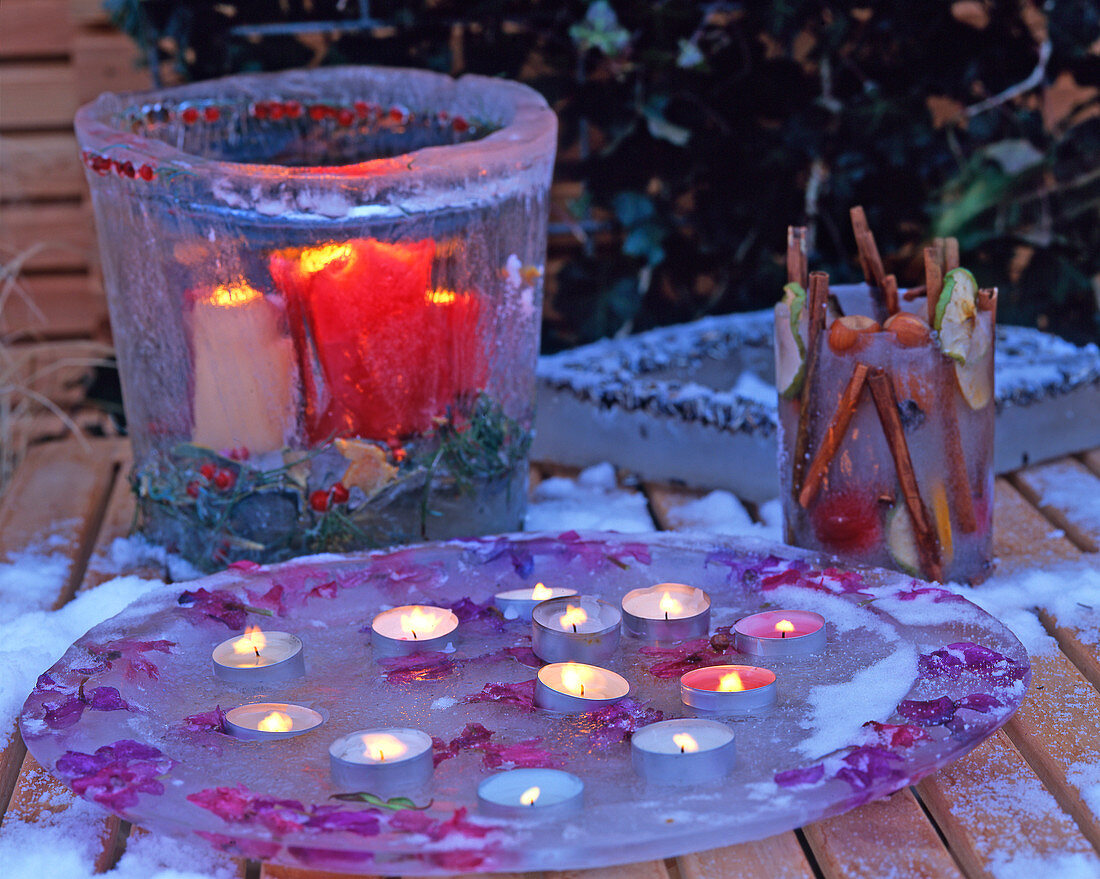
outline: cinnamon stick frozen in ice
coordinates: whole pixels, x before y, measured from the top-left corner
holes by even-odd
[[[856,206],[850,209],[850,215],[862,269],[867,283],[878,288],[880,294],[883,298],[883,304],[889,314],[897,313],[898,308],[896,280],[893,286],[893,296],[891,297],[888,291],[887,275],[873,235],[870,229],[862,206]]]
[[[811,464],[799,496],[799,503],[806,509],[812,503],[845,436],[852,418],[856,412],[869,368],[864,363],[857,363],[850,379],[842,395],[824,436]]]
[[[899,413],[892,380],[885,370],[876,368],[869,371],[867,381],[897,472],[899,484],[911,518],[922,572],[933,580],[942,581],[943,575],[939,543],[935,528],[927,509],[921,497]]]
[[[805,289],[808,283],[808,274],[807,229],[803,226],[789,226],[787,236],[787,277],[788,283],[797,283]]]
[[[955,406],[956,394],[956,382],[955,371],[947,358],[939,358],[943,361],[941,372],[941,396],[944,413],[944,427],[945,455],[948,473],[947,485],[956,519],[962,533],[974,533],[977,529],[977,522],[964,450],[961,439]]]
[[[924,254],[925,272],[927,297],[928,324],[934,324],[937,305],[943,286],[943,276],[939,254],[936,247],[925,247]]]
[[[796,500],[799,496],[805,476],[809,451],[810,415],[821,342],[825,324],[827,304],[829,294],[828,273],[814,272],[809,275],[809,288],[807,296],[808,320],[808,332],[806,356],[806,370],[801,393],[799,416],[792,465],[792,488]]]

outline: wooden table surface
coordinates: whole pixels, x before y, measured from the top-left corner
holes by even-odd
[[[962,759],[916,785],[846,814],[756,842],[724,847],[677,858],[588,871],[545,874],[548,879],[729,879],[742,876],[795,877],[995,877],[998,866],[1029,862],[1056,878],[1055,864],[1076,860],[1086,875],[1100,876],[1100,820],[1073,784],[1075,766],[1100,766],[1100,607],[1088,631],[1077,631],[1043,610],[1035,614],[1061,650],[1033,657],[1033,680],[1027,700],[1005,727]],[[53,603],[57,608],[110,577],[88,563],[129,530],[133,506],[126,477],[129,464],[126,440],[92,440],[87,451],[71,440],[33,446],[0,504],[0,559],[48,535],[71,560],[70,574]],[[1028,468],[997,480],[994,520],[998,572],[1010,574],[1042,569],[1063,562],[1100,562],[1100,523],[1073,510],[1043,504],[1046,480],[1072,478],[1082,497],[1100,496],[1100,449]],[[0,804],[4,822],[44,822],[73,802],[73,796],[39,767],[16,734],[0,758]],[[88,837],[99,839],[95,868],[107,872],[142,830],[106,814],[87,828]],[[669,511],[702,493],[644,483],[634,489],[645,493],[657,529],[669,527]],[[241,861],[238,874],[246,879],[316,879],[326,874]],[[532,483],[549,470],[536,465]],[[163,864],[185,871],[189,864]]]

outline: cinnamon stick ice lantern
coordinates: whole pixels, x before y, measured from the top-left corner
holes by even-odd
[[[420,71],[345,68],[231,78],[137,95],[106,95],[78,111],[77,129],[93,197],[133,453],[141,530],[209,568],[237,559],[273,561],[297,554],[518,529],[522,525],[540,318],[547,200],[556,136],[555,118],[540,95],[518,84],[476,77],[457,80]]]
[[[827,274],[808,271],[804,229],[791,228],[788,245],[788,284],[775,310],[776,374],[780,400],[780,481],[787,537],[789,543],[834,554],[848,561],[891,567],[930,580],[980,581],[990,572],[992,557],[993,368],[997,290],[979,288],[974,276],[959,264],[958,242],[940,239],[925,251],[925,284],[900,293],[895,276],[887,274],[861,208],[852,209],[852,220],[867,285],[830,289]]]

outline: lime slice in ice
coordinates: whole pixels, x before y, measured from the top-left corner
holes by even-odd
[[[888,516],[887,535],[888,548],[894,560],[902,570],[914,576],[921,576],[919,553],[912,521],[904,499],[900,499]]]
[[[944,277],[943,289],[937,304],[933,326],[939,333],[943,352],[960,363],[966,362],[977,312],[977,284],[973,275],[965,269],[955,268]]]
[[[805,361],[804,348],[792,327],[790,306],[785,299],[775,305],[776,386],[783,399],[792,399],[798,395],[802,387],[805,371]]]

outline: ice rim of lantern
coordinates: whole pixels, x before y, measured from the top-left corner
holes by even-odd
[[[458,78],[414,69],[348,66],[301,71],[246,74],[150,91],[118,94],[107,93],[78,109],[75,119],[80,147],[86,153],[108,154],[117,164],[151,168],[156,182],[170,169],[171,198],[201,211],[219,203],[233,209],[252,209],[271,204],[298,220],[379,219],[440,210],[438,195],[442,189],[454,192],[449,208],[527,190],[532,175],[550,180],[556,143],[558,121],[543,97],[529,87],[515,82],[474,75]],[[215,93],[220,104],[249,108],[266,101],[313,103],[317,102],[369,100],[384,108],[397,107],[413,115],[436,115],[442,111],[485,127],[489,133],[456,143],[424,147],[393,157],[372,158],[348,164],[288,165],[273,163],[224,161],[181,149],[141,131],[146,119],[173,106],[207,104]],[[464,182],[462,190],[453,190],[456,179]]]

